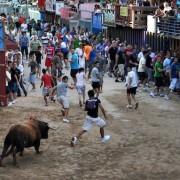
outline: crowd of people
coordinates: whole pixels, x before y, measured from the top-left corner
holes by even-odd
[[[29,29],[29,21],[25,20],[18,24],[11,18],[7,18],[9,20],[7,29],[9,29],[11,37],[18,43],[18,48],[14,51],[10,50],[6,52],[7,67],[6,74],[6,91],[8,98],[9,106],[15,103],[17,96],[28,96],[28,88],[31,83],[32,88],[32,92],[37,90],[37,79],[41,79],[41,83],[42,93],[44,98],[45,106],[48,106],[49,98],[52,102],[57,100],[62,107],[63,122],[69,123],[68,116],[70,106],[67,94],[67,88],[76,89],[78,94],[80,107],[84,106],[88,113],[83,131],[79,133],[78,137],[73,137],[71,144],[74,145],[78,138],[92,126],[93,120],[100,127],[101,137],[105,138],[103,128],[106,122],[98,117],[98,106],[105,113],[98,97],[103,92],[104,80],[104,75],[108,76],[115,83],[124,83],[127,88],[127,108],[133,109],[137,109],[139,104],[135,96],[138,87],[138,92],[149,92],[149,95],[153,98],[157,96],[163,97],[168,101],[171,97],[172,93],[179,93],[180,87],[180,58],[176,51],[167,50],[159,52],[155,52],[147,45],[140,49],[135,45],[128,44],[128,42],[122,42],[117,38],[114,40],[105,38],[102,33],[97,34],[93,34],[86,29],[80,27],[69,30],[66,25],[52,25],[46,22],[38,22]],[[88,91],[89,99],[87,102],[85,96],[87,83],[91,83],[93,91]],[[24,68],[29,66],[29,77],[25,77]],[[71,85],[68,81],[69,77],[64,74],[68,72],[74,82]],[[17,24],[13,28],[8,26],[13,23]],[[108,135],[104,140],[109,139]],[[133,106],[132,99],[135,104]]]

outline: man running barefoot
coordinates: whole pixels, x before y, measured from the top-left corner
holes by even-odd
[[[97,98],[95,98],[95,92],[93,90],[89,90],[88,93],[89,99],[86,101],[85,106],[85,111],[87,111],[87,115],[83,126],[81,131],[79,132],[77,136],[73,137],[71,141],[71,146],[74,146],[79,138],[85,133],[90,130],[93,125],[94,124],[95,124],[100,127],[100,129],[101,141],[104,142],[108,141],[110,138],[110,136],[108,135],[104,135],[104,128],[106,124],[106,122],[98,116],[98,108],[100,108],[103,114],[105,119],[106,119],[106,114],[104,109],[102,105],[101,106],[101,101]]]

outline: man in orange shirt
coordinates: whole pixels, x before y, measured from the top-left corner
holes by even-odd
[[[91,47],[90,43],[88,43],[84,46],[84,50],[85,60],[86,60],[85,63],[85,68],[86,72],[88,67],[89,69],[89,62],[90,54],[92,50],[92,45]]]

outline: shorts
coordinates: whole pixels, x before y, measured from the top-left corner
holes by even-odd
[[[76,78],[76,74],[77,74],[79,70],[77,69],[71,69],[71,70],[70,74],[72,78]]]
[[[127,94],[131,94],[135,95],[136,93],[137,87],[133,87],[129,89],[127,89]]]
[[[106,122],[102,119],[99,117],[95,118],[89,117],[91,116],[86,116],[86,118],[82,128],[84,129],[82,130],[89,131],[91,129],[94,124],[95,124],[99,127],[101,128],[106,126]]]
[[[155,86],[160,87],[164,86],[163,85],[163,81],[162,77],[155,77]]]
[[[69,107],[69,102],[66,96],[61,96],[57,98],[58,102],[62,104],[64,109],[68,109]]]
[[[6,86],[6,94],[9,94],[10,92],[10,90],[9,86]]]
[[[47,67],[51,67],[52,65],[52,60],[48,58],[46,58],[45,63],[46,68]]]
[[[147,77],[145,72],[138,72],[139,78],[140,81],[144,81],[146,78]]]
[[[10,92],[15,93],[17,93],[18,89],[18,87],[17,82],[10,82],[9,85]]]
[[[44,96],[49,96],[50,92],[50,88],[46,87],[43,87],[42,94]]]
[[[85,94],[85,86],[79,86],[77,85],[76,87],[78,94],[83,95],[81,94]]]
[[[93,89],[99,89],[100,87],[100,82],[92,82],[92,85]]]
[[[118,73],[120,76],[124,76],[124,64],[119,64],[118,67]]]
[[[172,78],[171,82],[170,83],[169,89],[174,90],[175,90],[175,89],[177,85],[178,79],[176,78]]]
[[[23,56],[24,53],[24,51],[27,57],[28,55],[28,47],[21,47],[21,52]]]
[[[36,74],[31,74],[30,72],[29,81],[29,82],[35,84],[36,78]]]

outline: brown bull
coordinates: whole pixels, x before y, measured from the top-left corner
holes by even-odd
[[[48,130],[50,129],[48,123],[41,121],[38,120],[34,117],[30,117],[30,119],[25,123],[21,125],[15,125],[11,127],[5,139],[2,153],[0,157],[0,165],[1,167],[2,159],[6,157],[12,153],[13,155],[13,163],[16,164],[16,154],[19,153],[21,157],[23,154],[24,148],[33,147],[34,147],[37,154],[39,154],[40,140],[43,139],[47,139],[48,137]]]

